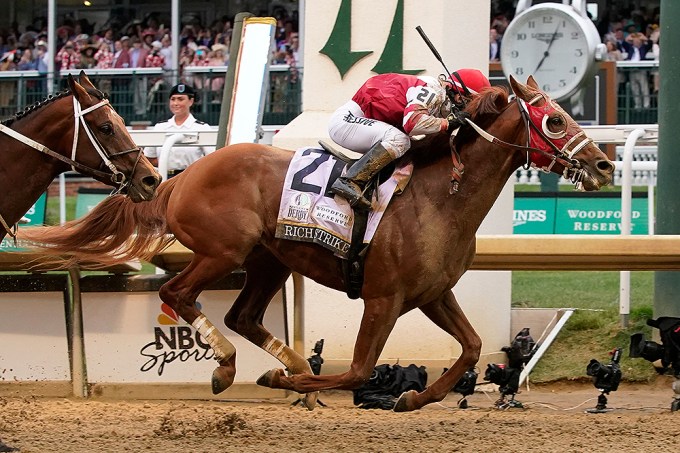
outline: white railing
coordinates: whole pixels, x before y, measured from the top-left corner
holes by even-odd
[[[159,171],[164,180],[167,179],[167,165],[168,155],[174,145],[184,145],[189,144],[197,146],[215,146],[217,140],[218,128],[214,127],[209,131],[187,131],[180,134],[161,131],[147,130],[128,130],[135,144],[143,148],[148,146],[161,147],[161,156],[159,156],[159,168],[163,164]],[[74,172],[68,172],[59,176],[59,191],[60,221],[62,224],[66,222],[66,193],[65,189],[66,179],[65,175],[78,175]],[[274,125],[263,125],[261,128],[261,136],[258,143],[267,144],[272,144],[273,136],[284,126]]]

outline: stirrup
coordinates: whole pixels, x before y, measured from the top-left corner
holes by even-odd
[[[331,187],[331,191],[347,200],[353,208],[361,210],[370,210],[372,206],[371,202],[365,198],[359,185],[349,180],[345,180],[341,178],[338,178]]]

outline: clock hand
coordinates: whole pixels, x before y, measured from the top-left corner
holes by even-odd
[[[545,60],[549,55],[549,50],[556,38],[560,26],[558,23],[558,25],[550,40],[541,60],[539,62],[537,67],[534,72],[535,73],[539,70]]]

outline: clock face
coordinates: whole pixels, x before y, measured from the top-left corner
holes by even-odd
[[[525,81],[529,75],[533,75],[541,88],[557,100],[568,96],[578,88],[590,71],[594,61],[593,52],[587,32],[578,15],[564,10],[561,5],[546,5],[532,7],[515,18],[507,28],[502,40],[501,51],[501,61],[504,73],[508,76],[511,74],[521,81]]]

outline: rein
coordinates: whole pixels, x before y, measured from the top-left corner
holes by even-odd
[[[555,163],[561,164],[564,168],[563,176],[576,184],[584,174],[579,162],[572,158],[592,141],[583,131],[576,134],[567,141],[561,149],[551,140],[565,137],[566,133],[553,133],[547,130],[547,114],[543,119],[541,129],[531,121],[527,105],[531,105],[543,98],[543,94],[538,94],[527,103],[519,98],[515,98],[517,105],[524,120],[527,132],[527,145],[519,145],[507,142],[496,137],[484,130],[470,119],[466,118],[467,123],[483,138],[491,143],[508,149],[524,151],[527,153],[527,166],[530,161],[529,152],[536,152],[548,157],[551,161],[550,165],[540,169],[546,172],[550,172]],[[463,168],[460,158],[454,146],[451,146],[453,162],[451,193],[456,192],[462,178]],[[540,136],[542,140],[552,148],[553,154],[531,145],[531,133],[532,128]],[[577,143],[570,151],[569,148],[573,143]]]
[[[106,105],[110,105],[109,100],[105,99],[94,105],[83,110],[78,100],[73,96],[74,115],[75,123],[71,159],[52,150],[46,146],[0,123],[0,131],[11,137],[36,150],[71,166],[72,170],[87,173],[103,179],[110,177],[111,181],[118,185],[116,193],[122,191],[128,183],[124,174],[117,169],[110,160],[137,150],[138,154],[132,173],[133,175],[142,153],[139,147],[111,154],[107,154],[101,144],[93,134],[91,129],[85,121],[84,116],[97,109]],[[107,173],[84,165],[76,161],[76,156],[78,140],[79,119],[92,145],[100,156],[105,165],[110,169],[112,173]],[[0,223],[10,237],[16,242],[16,225],[10,227],[0,213]]]

